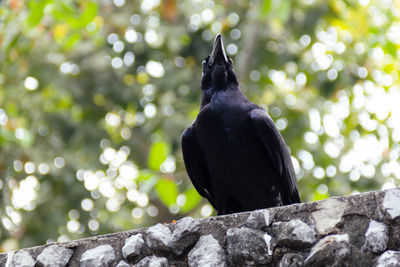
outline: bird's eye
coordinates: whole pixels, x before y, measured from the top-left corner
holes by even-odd
[[[207,62],[206,60],[203,60],[202,65],[204,68]]]

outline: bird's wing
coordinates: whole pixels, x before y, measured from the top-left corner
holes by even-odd
[[[200,195],[208,199],[208,200],[212,205],[215,209],[213,194],[212,196],[211,184],[209,174],[205,157],[201,148],[196,138],[195,132],[192,126],[185,130],[182,136],[182,150],[184,162],[189,176],[194,186]]]
[[[297,182],[289,151],[282,137],[269,116],[264,110],[258,109],[254,109],[250,111],[250,116],[252,124],[256,131],[270,157],[277,172],[279,173],[288,198],[288,203],[284,204],[298,203],[301,202],[297,186]]]

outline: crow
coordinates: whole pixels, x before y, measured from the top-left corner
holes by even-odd
[[[201,196],[207,199],[219,215],[234,213],[284,205],[301,202],[297,186],[297,182],[289,151],[285,142],[267,112],[249,100],[239,88],[238,81],[234,72],[231,58],[226,55],[221,35],[217,34],[211,54],[202,62],[203,68],[201,82],[202,97],[199,114],[193,124],[182,133],[182,147],[183,157],[187,172],[195,188]]]

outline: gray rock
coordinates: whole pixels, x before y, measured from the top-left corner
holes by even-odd
[[[227,267],[226,260],[224,251],[221,247],[216,239],[211,235],[206,235],[200,237],[193,249],[189,252],[188,257],[188,263],[189,267],[212,267],[216,266],[221,267]]]
[[[273,252],[272,236],[266,233],[265,233],[263,237],[266,244],[267,251],[267,255],[270,256],[272,256]]]
[[[341,221],[343,214],[347,206],[345,201],[341,199],[332,198],[328,199],[322,201],[318,203],[318,210],[312,213],[312,217],[313,217],[316,224],[316,229],[319,234],[326,234],[330,233],[335,230],[337,223]]]
[[[364,249],[366,249],[371,251],[375,253],[380,253],[386,250],[387,244],[389,239],[388,234],[388,228],[384,223],[373,220],[369,223],[369,224],[368,228],[365,234],[365,240]]]
[[[302,247],[307,247],[312,245],[316,240],[316,232],[312,228],[302,221],[298,219],[294,219],[288,222],[283,222],[275,226],[275,230],[277,227],[276,233],[277,239],[277,244],[282,245]]]
[[[398,251],[388,250],[378,257],[376,261],[376,267],[399,267],[400,265],[400,251]]]
[[[115,266],[117,267],[130,267],[130,265],[124,261],[120,261],[118,264],[118,265]]]
[[[37,258],[37,261],[39,265],[46,267],[63,267],[67,265],[73,253],[73,250],[56,245],[52,245],[48,247],[47,247],[41,252]]]
[[[392,224],[390,228],[390,232],[388,246],[387,244],[388,249],[393,250],[391,249],[399,250],[400,246],[400,223],[395,223],[397,224]]]
[[[351,195],[351,197],[346,198],[347,206],[343,216],[354,215],[367,216],[365,217],[371,218],[378,215],[378,214],[373,215],[375,212],[379,212],[379,209],[376,209],[377,204],[376,197],[374,193],[370,193],[372,194],[355,194]]]
[[[80,267],[104,267],[109,266],[112,261],[116,258],[113,247],[109,245],[101,245],[83,253],[80,260]]]
[[[7,261],[5,266],[8,267],[33,267],[35,264],[35,262],[31,255],[26,251],[20,250],[22,251],[12,252],[8,252],[7,255]]]
[[[365,242],[365,234],[368,228],[371,219],[358,215],[355,215],[351,216],[345,216],[342,222],[341,221],[341,226],[340,233],[344,233],[348,234],[349,238],[350,241],[352,245],[358,247],[356,248],[361,248],[364,246]]]
[[[199,231],[200,229],[200,223],[198,220],[194,220],[190,217],[186,217],[176,222],[174,231],[173,236],[168,245],[173,251],[177,256],[181,255],[189,249],[198,239],[200,235]]]
[[[245,226],[253,229],[257,229],[259,230],[263,229],[271,224],[275,215],[275,212],[271,210],[267,209],[263,210],[257,210],[252,212],[249,216],[246,221]]]
[[[349,238],[347,234],[343,234],[341,235],[331,235],[327,236],[320,240],[317,244],[313,246],[310,253],[305,261],[306,266],[342,266],[344,261],[346,263],[346,258],[350,253],[350,247]]]
[[[233,266],[256,265],[265,264],[270,262],[272,258],[271,240],[271,236],[261,231],[247,228],[232,228],[227,230],[227,247],[228,259],[229,265]]]
[[[124,245],[122,249],[122,253],[124,257],[131,260],[131,259],[140,255],[144,253],[146,249],[146,245],[143,238],[142,234],[138,233],[140,234],[137,234],[133,235],[126,239]]]
[[[164,225],[160,223],[156,225],[149,228],[148,227],[146,240],[148,247],[149,247],[153,249],[158,249],[167,251],[169,242],[172,240],[172,234],[170,230],[167,226]]]
[[[382,204],[382,208],[386,213],[390,220],[391,219],[395,219],[400,216],[400,188],[395,188],[397,189],[392,189],[387,191],[385,194]]]
[[[304,259],[302,255],[294,253],[286,253],[282,258],[279,264],[279,267],[299,267],[304,266]]]
[[[148,256],[140,261],[140,262],[132,266],[139,267],[168,267],[168,260],[165,258],[164,257]]]
[[[7,253],[0,253],[0,266],[5,266],[7,261]]]

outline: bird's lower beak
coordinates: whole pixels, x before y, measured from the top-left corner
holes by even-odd
[[[210,63],[213,64],[218,60],[222,60],[225,63],[229,62],[228,61],[227,55],[226,55],[223,43],[221,34],[218,34],[215,39],[212,51],[210,57],[211,60]]]

